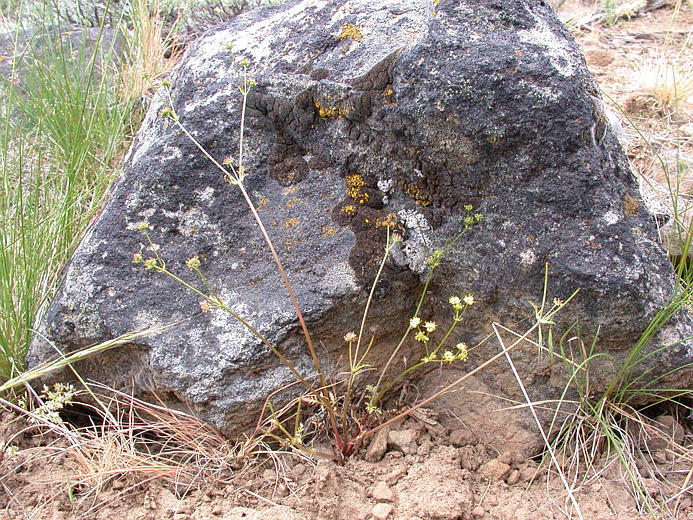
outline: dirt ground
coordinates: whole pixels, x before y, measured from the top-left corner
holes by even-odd
[[[57,520],[75,518],[146,520],[152,519],[297,520],[455,520],[482,519],[503,520],[580,518],[558,475],[537,461],[475,436],[473,426],[458,418],[442,404],[427,415],[409,419],[379,434],[342,466],[328,460],[312,461],[299,456],[273,452],[255,457],[252,467],[224,463],[210,455],[194,457],[185,451],[180,459],[197,467],[214,466],[216,478],[192,478],[181,469],[180,475],[151,464],[138,467],[127,443],[101,443],[98,458],[86,460],[84,450],[70,448],[70,437],[49,433],[39,434],[22,419],[7,411],[0,415],[0,445],[10,445],[15,452],[5,452],[0,459],[0,518]],[[678,160],[690,166],[693,155],[693,125],[690,106],[683,99],[677,108],[665,106],[647,87],[648,67],[660,56],[667,56],[689,71],[693,96],[690,43],[693,16],[685,2],[678,13],[672,5],[612,25],[596,23],[571,30],[584,51],[588,64],[605,95],[605,101],[623,128],[622,142],[654,210],[666,215],[667,184],[664,170],[651,148],[662,156],[671,172]],[[653,442],[639,467],[641,487],[663,506],[659,518],[693,519],[693,493],[679,491],[691,486],[693,436],[687,421],[669,413],[659,417],[662,431],[675,443],[689,449],[672,449],[674,444]],[[613,457],[605,458],[598,471],[586,472],[581,481],[570,481],[583,518],[596,520],[652,518],[632,488],[624,467]],[[563,20],[583,17],[597,8],[577,0],[565,3],[559,12]],[[225,452],[224,440],[210,436],[220,454]],[[693,188],[684,181],[682,196],[693,194]],[[651,142],[645,143],[631,123]]]

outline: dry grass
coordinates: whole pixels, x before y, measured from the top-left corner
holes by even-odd
[[[154,0],[151,9],[148,0],[132,0],[132,17],[133,27],[127,38],[130,48],[127,59],[121,68],[121,96],[125,99],[136,101],[146,96],[154,89],[156,82],[166,76],[174,66],[181,52],[177,43],[176,24],[172,24],[172,28],[166,32],[158,0]]]
[[[267,450],[256,442],[236,443],[228,440],[218,431],[187,413],[169,408],[154,396],[151,403],[99,384],[92,384],[81,394],[93,404],[79,406],[90,426],[75,427],[66,422],[57,424],[48,422],[28,411],[23,411],[5,400],[2,404],[27,418],[32,424],[21,429],[4,442],[7,447],[26,434],[52,440],[37,447],[22,450],[22,460],[0,476],[0,484],[22,467],[42,461],[64,460],[66,471],[62,473],[52,473],[45,483],[46,489],[57,489],[53,496],[46,496],[39,506],[48,507],[69,488],[73,509],[81,514],[94,514],[109,502],[126,496],[143,485],[155,481],[163,482],[183,497],[188,491],[211,482],[219,484],[233,484],[252,466],[256,457]],[[22,494],[22,490],[11,490],[5,486],[8,493]]]
[[[686,112],[690,110],[693,105],[693,64],[689,61],[670,57],[658,51],[654,51],[635,64],[640,89],[651,98],[654,110],[658,112],[670,112],[677,109]]]

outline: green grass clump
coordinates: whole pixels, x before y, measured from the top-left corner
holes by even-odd
[[[72,48],[66,35],[46,22],[36,30],[34,36],[23,36],[19,28],[15,34],[15,50],[12,65],[12,78],[4,78],[0,87],[0,106],[5,119],[0,134],[2,181],[0,192],[0,379],[8,379],[24,369],[25,357],[41,309],[55,293],[61,272],[93,215],[100,209],[107,189],[115,173],[114,167],[131,132],[132,102],[123,101],[119,95],[113,39],[104,38],[102,25],[94,48]],[[23,38],[30,38],[25,51],[20,44]],[[23,6],[19,4],[17,12],[20,17]]]

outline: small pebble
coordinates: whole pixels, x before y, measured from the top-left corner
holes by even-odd
[[[476,506],[472,511],[472,516],[476,518],[483,518],[486,514],[484,509],[480,506]]]
[[[383,481],[379,481],[374,484],[372,491],[372,495],[374,499],[378,502],[393,502],[394,495],[392,491],[387,484]]]
[[[503,478],[510,473],[511,467],[497,459],[494,459],[482,465],[479,469],[479,473],[482,477],[487,478],[493,480],[499,480]]]
[[[392,511],[392,505],[385,503],[377,503],[373,508],[372,512],[374,520],[386,520],[389,516]]]

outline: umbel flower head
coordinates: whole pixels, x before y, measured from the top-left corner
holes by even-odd
[[[200,261],[197,255],[192,257],[186,260],[186,264],[189,269],[192,270],[198,269],[200,265]]]

